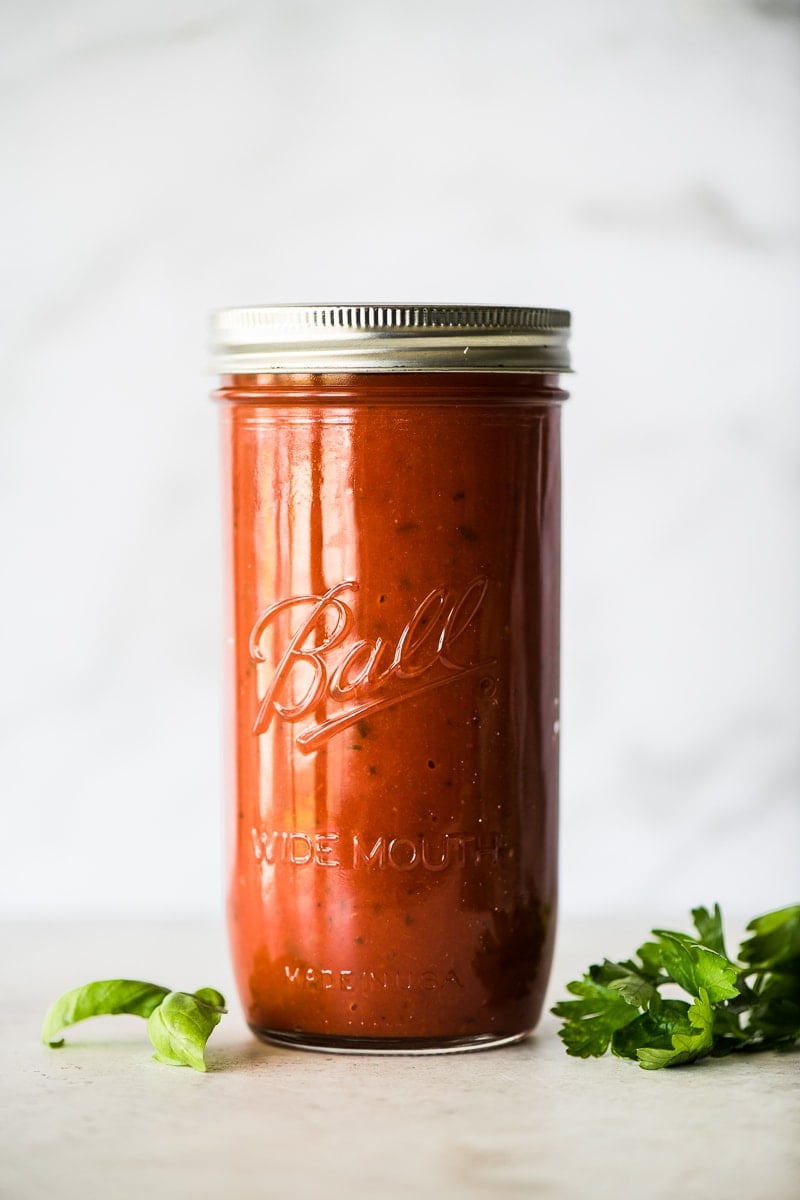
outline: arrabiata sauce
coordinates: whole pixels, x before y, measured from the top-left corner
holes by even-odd
[[[319,1049],[436,1050],[491,1045],[525,1036],[539,1018],[552,953],[556,896],[559,697],[560,392],[557,371],[442,370],[231,371],[220,389],[230,581],[230,852],[229,929],[238,984],[249,1024],[262,1038]]]

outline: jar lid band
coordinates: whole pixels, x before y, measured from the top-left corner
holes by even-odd
[[[556,309],[521,307],[349,303],[345,304],[261,306],[221,309],[211,319],[212,368],[220,374],[413,371],[562,373],[570,370],[569,348],[570,312]]]

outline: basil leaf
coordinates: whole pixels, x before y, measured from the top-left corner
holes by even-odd
[[[171,992],[151,1014],[148,1020],[148,1034],[156,1052],[156,1060],[169,1065],[187,1065],[200,1072],[206,1072],[204,1053],[206,1042],[225,1010],[223,997],[212,989],[202,989],[197,993]],[[202,997],[211,995],[223,1005],[209,1003]]]
[[[65,993],[50,1008],[45,1017],[42,1032],[42,1040],[52,1047],[60,1047],[65,1039],[57,1037],[61,1030],[93,1016],[102,1015],[130,1014],[148,1018],[169,992],[167,988],[150,983],[130,980],[117,979],[93,982]]]
[[[227,1013],[225,998],[221,993],[212,988],[202,988],[196,990],[193,994],[197,999],[201,1000],[215,1008],[222,1014]]]

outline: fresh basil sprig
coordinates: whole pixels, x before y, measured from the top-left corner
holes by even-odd
[[[641,945],[635,959],[592,965],[582,979],[568,984],[566,989],[578,999],[560,1001],[551,1011],[565,1022],[559,1033],[569,1055],[586,1058],[602,1056],[609,1048],[617,1056],[637,1060],[642,1068],[653,1070],[737,1052],[789,1049],[800,1039],[800,904],[756,917],[746,928],[753,935],[741,945],[738,963],[727,957],[719,905],[711,912],[702,907],[691,911],[697,935],[654,929],[655,940]],[[691,999],[664,999],[659,990],[663,985],[678,985]]]
[[[93,982],[67,992],[58,999],[47,1012],[42,1029],[42,1040],[51,1047],[62,1047],[64,1038],[58,1036],[64,1028],[91,1017],[101,1015],[131,1014],[146,1018],[149,1037],[156,1051],[155,1059],[169,1065],[187,1065],[201,1072],[206,1070],[204,1053],[207,1040],[226,1010],[224,996],[213,988],[202,988],[193,993],[174,992],[163,986],[145,982],[119,979]]]

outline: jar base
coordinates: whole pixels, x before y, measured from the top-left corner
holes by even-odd
[[[251,1030],[260,1041],[286,1048],[337,1054],[364,1055],[429,1055],[467,1052],[495,1048],[519,1042],[525,1039],[531,1031],[512,1034],[493,1034],[446,1038],[392,1038],[349,1036],[335,1036],[320,1034],[271,1030],[250,1025]]]

